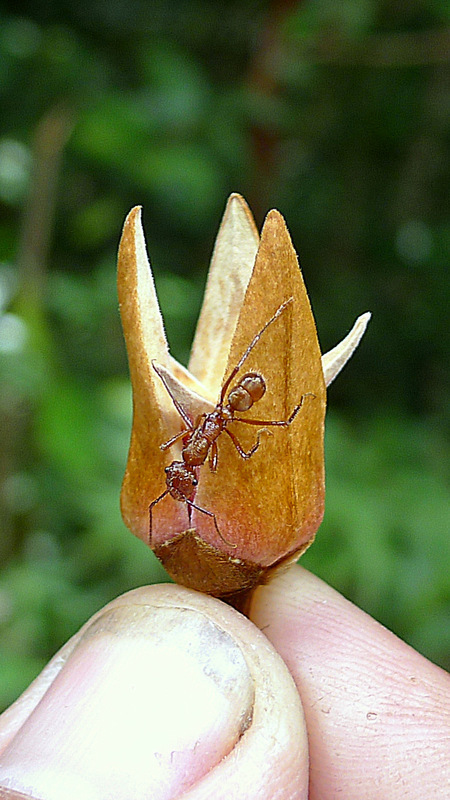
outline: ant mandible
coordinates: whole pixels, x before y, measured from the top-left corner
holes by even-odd
[[[209,456],[209,464],[212,471],[216,471],[218,459],[217,439],[223,432],[228,435],[240,456],[245,459],[251,458],[258,449],[264,428],[257,432],[256,442],[248,451],[244,450],[236,436],[227,426],[232,422],[241,422],[249,425],[289,427],[299,412],[306,397],[315,395],[311,392],[305,393],[286,420],[260,420],[243,418],[235,414],[248,411],[266,393],[266,386],[263,376],[256,372],[246,373],[230,391],[225,403],[225,397],[230,385],[245,361],[268,327],[274,323],[293,300],[292,296],[278,307],[274,314],[256,335],[224,383],[217,404],[212,412],[200,414],[193,425],[183,408],[173,395],[162,373],[153,362],[153,367],[163,382],[178,412],[184,421],[186,428],[161,445],[160,449],[164,451],[183,438],[182,461],[175,460],[165,468],[167,489],[149,505],[149,540],[151,544],[153,508],[168,494],[175,500],[186,503],[190,528],[193,508],[212,518],[217,532],[223,541],[230,545],[224,538],[219,528],[215,514],[195,504],[194,499],[198,482],[198,470]]]

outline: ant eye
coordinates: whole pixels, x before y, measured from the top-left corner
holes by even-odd
[[[196,479],[192,479],[192,484],[193,486],[197,486],[198,484],[198,480]]]

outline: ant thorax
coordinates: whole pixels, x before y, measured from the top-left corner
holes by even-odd
[[[183,447],[182,452],[182,457],[185,463],[191,466],[198,466],[204,463],[210,447],[210,444],[203,434],[201,427],[195,427]]]

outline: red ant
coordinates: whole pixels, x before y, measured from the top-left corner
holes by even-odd
[[[165,468],[167,489],[151,503],[149,509],[149,542],[152,535],[152,510],[168,493],[174,499],[186,503],[188,508],[189,526],[191,527],[192,510],[196,509],[212,518],[217,532],[222,540],[226,542],[219,528],[215,514],[193,503],[198,483],[198,468],[203,465],[208,457],[211,470],[216,471],[218,459],[217,439],[223,432],[229,436],[240,456],[245,459],[252,457],[260,445],[260,438],[265,428],[257,432],[256,442],[249,451],[245,451],[234,433],[228,429],[228,424],[233,421],[253,425],[289,427],[302,407],[305,398],[309,396],[316,397],[312,392],[305,393],[286,420],[260,420],[238,417],[234,414],[245,412],[261,399],[266,391],[265,381],[259,373],[254,372],[244,375],[230,391],[225,403],[225,396],[232,381],[255,346],[269,326],[275,322],[289,304],[294,301],[292,297],[279,306],[275,313],[256,335],[226,380],[222,387],[218,403],[212,412],[200,414],[193,425],[186,412],[173,395],[157,365],[152,364],[168,391],[177,410],[186,425],[185,429],[176,434],[159,448],[164,451],[169,448],[179,440],[184,439],[181,454],[182,460],[173,462]]]

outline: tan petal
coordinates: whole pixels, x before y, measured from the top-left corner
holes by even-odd
[[[164,469],[168,458],[160,449],[160,445],[170,437],[179,427],[179,416],[171,403],[164,386],[152,366],[152,358],[166,366],[170,363],[167,343],[147,254],[141,223],[140,207],[136,207],[129,214],[124,225],[118,256],[118,287],[120,310],[128,357],[133,393],[133,424],[127,466],[121,493],[122,515],[126,524],[134,534],[148,542],[149,532],[149,503],[165,489]],[[181,503],[172,503],[169,512],[174,525],[185,519]]]
[[[295,252],[282,216],[275,210],[267,215],[255,265],[247,290],[229,356],[226,374],[236,365],[251,341],[281,304],[292,297],[293,301],[263,335],[238,374],[255,371],[265,377],[267,392],[244,417],[265,420],[285,420],[307,392],[316,396],[305,397],[303,406],[290,428],[272,427],[269,435],[262,435],[260,449],[249,459],[244,461],[227,435],[221,435],[218,442],[219,456],[217,472],[211,472],[205,464],[201,469],[196,503],[216,515],[219,528],[229,546],[220,540],[209,518],[200,512],[194,512],[193,521],[197,531],[206,542],[240,558],[266,566],[303,547],[311,541],[323,515],[324,485],[323,437],[326,396],[319,346],[313,317]],[[264,427],[235,422],[231,428],[247,451],[255,442],[258,430]]]
[[[173,376],[189,390],[196,394],[206,398],[208,400],[213,404],[217,398],[217,387],[213,393],[209,392],[203,383],[193,376],[190,371],[171,356],[169,356],[169,368]]]
[[[371,316],[371,312],[367,312],[359,316],[349,334],[336,346],[330,351],[322,356],[322,364],[326,384],[328,387],[350,358],[358,345],[365,331]]]
[[[251,213],[243,198],[237,194],[232,194],[229,198],[216,240],[207,282],[204,301],[198,323],[189,364],[189,371],[205,385],[207,392],[217,395],[222,381],[229,353],[229,348],[254,264],[259,242],[259,236]]]
[[[188,389],[185,384],[174,375],[172,371],[153,361],[153,368],[160,378],[165,387],[168,394],[174,403],[178,403],[182,407],[183,411],[189,418],[191,424],[194,424],[197,417],[203,413],[208,413],[214,410],[215,403],[208,402],[202,394],[198,394],[190,388]]]

